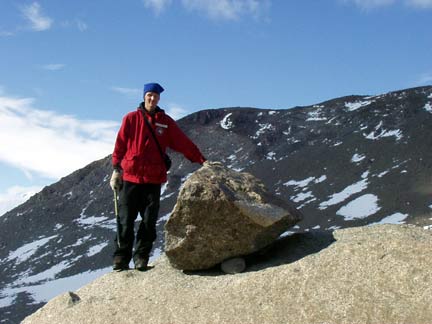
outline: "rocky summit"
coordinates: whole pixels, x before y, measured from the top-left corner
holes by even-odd
[[[177,202],[171,215],[165,226],[165,252],[171,264],[177,268],[185,270],[197,270],[209,268],[230,258],[251,254],[270,244],[282,234],[302,219],[301,213],[293,207],[270,193],[260,181],[250,174],[237,172],[224,167],[221,163],[206,163],[205,166],[196,171],[184,184],[179,194]]]
[[[23,321],[24,324],[92,323],[144,323],[158,324],[229,323],[268,324],[272,323],[349,324],[425,324],[432,322],[432,232],[410,225],[376,225],[372,226],[337,230],[332,233],[323,231],[292,235],[278,240],[263,254],[252,256],[248,259],[248,272],[234,275],[225,275],[218,271],[184,272],[173,268],[164,255],[146,272],[130,271],[118,273],[109,273],[78,290],[60,295]]]

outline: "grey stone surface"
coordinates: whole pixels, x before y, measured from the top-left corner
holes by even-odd
[[[183,185],[172,213],[165,226],[165,252],[169,260],[174,267],[185,270],[195,270],[206,269],[216,265],[229,258],[250,254],[268,245],[291,227],[301,220],[302,214],[297,210],[268,192],[262,183],[256,178],[250,174],[237,172],[227,168],[219,163],[208,163],[193,174]]]
[[[233,258],[225,260],[221,263],[221,269],[224,273],[229,274],[236,274],[245,271],[246,267],[246,263],[244,258],[238,257],[237,258]]]
[[[69,294],[62,295],[48,302],[44,307],[24,320],[23,324],[94,323],[112,324],[116,323],[187,324],[209,323],[288,324],[427,324],[432,322],[432,232],[418,227],[401,225],[379,225],[375,226],[352,228],[334,231],[333,235],[314,233],[300,234],[280,240],[269,249],[263,257],[248,261],[253,263],[247,272],[234,275],[225,275],[215,272],[200,272],[189,274],[171,267],[166,257],[160,258],[149,272],[129,271],[105,275],[75,292],[82,299],[72,307],[68,306]]]

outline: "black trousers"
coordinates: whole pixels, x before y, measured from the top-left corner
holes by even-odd
[[[156,230],[156,223],[158,216],[160,201],[161,184],[138,184],[124,181],[123,186],[119,193],[119,216],[117,220],[117,235],[115,240],[116,246],[114,256],[123,256],[128,263],[133,256],[134,259],[141,258],[148,258],[157,235]],[[142,218],[135,237],[135,221],[139,213]],[[136,240],[134,253],[133,248],[135,238]]]

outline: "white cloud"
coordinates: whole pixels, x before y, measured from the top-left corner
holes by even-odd
[[[82,32],[86,31],[88,29],[88,25],[84,22],[78,19],[75,22],[78,29]]]
[[[432,0],[341,0],[346,3],[351,3],[362,9],[372,9],[392,5],[398,3],[402,3],[410,7],[422,9],[432,8]]]
[[[431,84],[432,82],[432,74],[424,73],[426,74],[421,75],[416,83],[419,85]]]
[[[134,88],[116,87],[111,87],[111,90],[126,96],[129,97],[133,98],[137,97],[141,98],[143,94],[143,91],[140,89]]]
[[[70,20],[62,21],[61,24],[62,27],[71,28],[77,28],[79,31],[83,32],[87,30],[88,28],[88,24],[83,21],[79,19],[73,19],[75,20]]]
[[[409,5],[413,7],[422,8],[432,8],[432,0],[406,0],[405,2]]]
[[[181,119],[183,117],[189,114],[189,113],[187,110],[176,104],[168,104],[167,108],[165,110],[167,114],[175,120]]]
[[[154,11],[156,15],[158,15],[163,11],[164,11],[166,7],[167,7],[171,4],[172,0],[143,0],[144,6]]]
[[[269,0],[217,0],[219,1],[211,0],[181,0],[181,3],[184,8],[190,11],[196,11],[204,14],[213,19],[236,20],[245,15],[250,15],[257,18],[265,15],[270,5],[271,1]],[[172,3],[172,0],[142,0],[145,6],[146,7],[152,9],[157,16],[163,11]]]
[[[31,24],[31,28],[36,31],[42,31],[47,30],[51,27],[52,23],[52,19],[42,14],[40,5],[36,2],[33,3],[29,5],[21,7],[21,11],[24,16]]]
[[[120,123],[109,121],[80,120],[72,116],[58,114],[52,111],[40,110],[33,107],[34,101],[30,98],[15,98],[0,96],[0,137],[2,141],[0,148],[0,160],[29,174],[35,173],[40,176],[44,176],[56,180],[98,159],[105,157],[112,152],[116,134]]]
[[[270,0],[264,0],[260,1],[256,0],[220,0],[216,1],[210,0],[182,0],[183,6],[190,10],[202,12],[214,19],[218,19],[235,20],[244,15],[251,15],[257,18],[263,15],[263,14],[268,8],[270,4]]]
[[[394,0],[343,0],[343,2],[348,3],[352,3],[358,7],[364,9],[370,9],[374,8],[381,7],[393,4],[396,1]]]
[[[0,193],[0,216],[4,215],[8,211],[21,204],[33,195],[43,189],[42,187],[34,186],[30,187],[14,186],[9,188],[4,192]]]
[[[1,30],[0,31],[0,37],[9,37],[14,35],[14,33],[9,31]]]
[[[55,71],[63,69],[65,66],[65,64],[45,64],[47,65],[42,65],[41,68],[47,70],[51,71]]]

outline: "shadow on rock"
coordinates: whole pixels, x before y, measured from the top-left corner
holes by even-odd
[[[296,233],[292,235],[278,239],[268,246],[261,250],[246,256],[239,256],[245,259],[246,263],[246,270],[243,272],[248,272],[259,271],[268,268],[292,263],[310,255],[317,253],[326,248],[336,241],[332,231],[313,231],[306,233]],[[207,270],[193,271],[184,271],[185,274],[190,275],[215,276],[224,275],[226,274],[221,271],[220,264]]]
[[[247,267],[245,272],[256,271],[262,270],[266,268],[278,266],[295,262],[307,256],[317,253],[326,248],[336,241],[332,231],[312,231],[314,232],[302,233],[296,233],[290,236],[284,237],[277,240],[275,242],[263,249],[250,255],[244,256]]]

